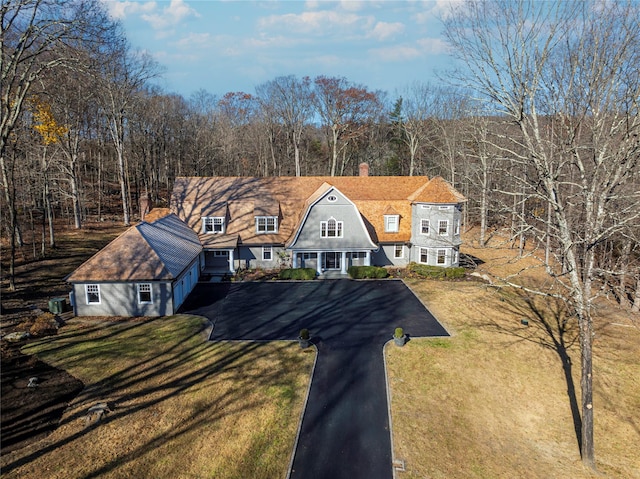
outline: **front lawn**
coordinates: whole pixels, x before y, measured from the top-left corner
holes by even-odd
[[[255,343],[210,343],[205,341],[206,322],[202,318],[182,315],[156,320],[115,322],[75,319],[55,336],[31,344],[24,351],[67,371],[84,382],[86,387],[67,410],[58,429],[46,438],[2,457],[3,478],[29,478],[149,477],[158,478],[203,477],[230,478],[281,478],[286,476],[314,356],[312,350],[303,351],[293,342]],[[97,425],[86,425],[87,409],[98,403],[107,403],[111,410]]]

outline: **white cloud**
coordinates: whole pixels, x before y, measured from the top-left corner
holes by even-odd
[[[446,54],[450,53],[450,48],[447,42],[440,38],[423,38],[417,40],[417,44],[424,53],[431,54]]]
[[[177,41],[173,44],[183,49],[190,49],[197,48],[210,45],[212,40],[211,34],[207,33],[194,33],[192,32]]]
[[[192,8],[185,3],[184,0],[171,0],[170,4],[158,13],[150,13],[142,15],[143,20],[147,21],[155,30],[163,30],[181,23],[185,19],[191,16],[198,17],[200,16],[197,11]]]
[[[375,59],[387,62],[402,62],[416,59],[422,56],[422,53],[420,49],[409,45],[398,45],[394,46],[381,48],[371,49],[370,52]]]
[[[312,34],[325,34],[329,31],[339,29],[352,29],[363,23],[368,24],[370,20],[355,14],[349,13],[343,13],[335,11],[310,11],[297,14],[273,15],[261,18],[258,23],[259,27],[269,29],[285,29],[299,33]]]
[[[381,22],[377,22],[373,29],[369,34],[369,36],[378,40],[382,41],[394,36],[404,31],[404,24],[397,22],[393,23]]]
[[[158,7],[155,1],[142,2],[128,1],[101,0],[106,7],[108,12],[114,19],[123,20],[129,15],[152,12]]]

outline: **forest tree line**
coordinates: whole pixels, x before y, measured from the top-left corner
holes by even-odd
[[[585,464],[594,467],[591,355],[593,301],[604,294],[636,313],[640,308],[640,46],[639,5],[635,2],[599,2],[472,1],[453,4],[443,22],[452,55],[467,67],[449,75],[450,82],[434,85],[416,82],[392,93],[373,90],[342,77],[279,76],[247,92],[231,91],[218,98],[204,89],[187,98],[156,86],[163,68],[149,56],[131,48],[122,29],[97,0],[12,0],[2,3],[0,158],[3,191],[1,211],[3,242],[10,250],[12,279],[16,251],[25,244],[26,231],[41,232],[41,247],[32,256],[44,256],[55,244],[55,218],[62,218],[78,229],[88,220],[120,219],[126,226],[139,216],[139,198],[149,195],[155,205],[166,205],[175,176],[232,176],[357,175],[359,163],[367,162],[373,175],[441,175],[469,199],[465,207],[465,227],[479,226],[479,245],[484,246],[493,230],[503,230],[522,254],[538,254],[554,282],[552,288],[537,293],[564,298],[580,325],[582,384],[582,435],[579,440]],[[517,277],[502,280],[519,288]]]

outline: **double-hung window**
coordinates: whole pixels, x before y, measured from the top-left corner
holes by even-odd
[[[444,236],[448,234],[448,224],[449,224],[448,220],[439,220],[438,225],[438,234],[442,236]]]
[[[263,246],[262,249],[262,259],[265,261],[270,261],[273,259],[273,255],[272,248],[271,246]]]
[[[428,262],[428,249],[426,248],[422,248],[422,246],[419,250],[419,262],[423,264],[427,264]]]
[[[456,236],[460,234],[460,219],[456,220],[454,230],[454,235],[456,235]]]
[[[440,265],[445,265],[446,263],[446,250],[444,249],[438,249],[437,252],[437,264]]]
[[[273,233],[277,233],[278,228],[278,224],[277,217],[273,216],[257,216],[256,219],[256,232],[260,234]]]
[[[386,232],[391,233],[395,233],[399,231],[399,215],[384,215],[385,231]]]
[[[203,217],[203,232],[211,234],[220,233],[224,233],[224,217]]]
[[[141,283],[137,285],[138,304],[152,304],[152,289],[150,283]]]
[[[403,258],[404,249],[403,244],[395,244],[394,247],[394,258],[398,259]]]
[[[98,284],[88,284],[85,286],[86,294],[86,298],[87,304],[101,304],[101,300],[100,287]]]
[[[335,220],[334,218],[330,218],[329,220],[325,221],[321,221],[321,237],[326,238],[331,237],[335,237],[339,238],[343,237],[343,222]]]
[[[427,219],[422,219],[421,222],[421,228],[420,233],[424,235],[429,235],[430,231],[430,221]]]

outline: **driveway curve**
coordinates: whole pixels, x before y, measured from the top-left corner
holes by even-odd
[[[401,280],[327,280],[304,282],[232,283],[199,284],[181,310],[185,312],[207,316],[214,324],[210,340],[295,340],[301,328],[308,328],[319,353],[289,477],[293,479],[306,478],[389,479],[393,477],[391,442],[383,354],[383,345],[390,340],[395,327],[403,327],[408,337],[448,336],[447,332]]]

